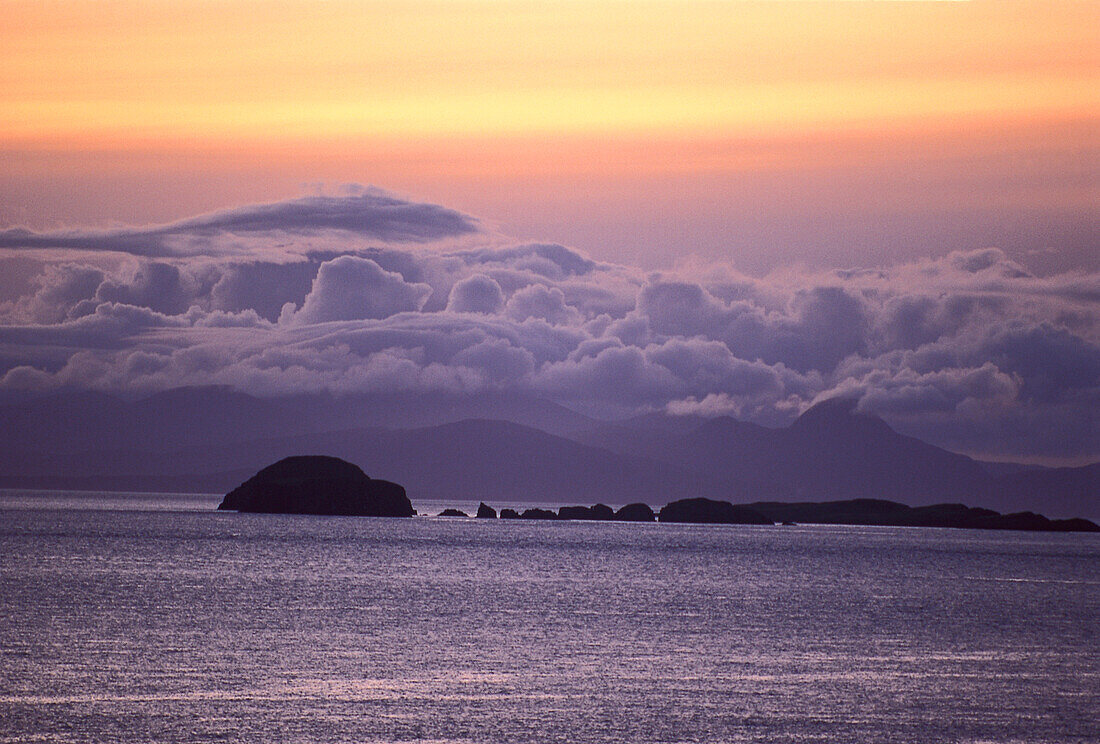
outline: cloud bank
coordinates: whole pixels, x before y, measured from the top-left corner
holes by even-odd
[[[18,229],[0,230],[0,255],[41,260],[41,271],[15,298],[0,304],[0,388],[14,391],[72,388],[139,394],[181,386],[218,384],[269,397],[300,392],[445,391],[461,395],[490,391],[543,396],[596,416],[623,416],[647,412],[732,416],[778,426],[818,400],[843,393],[905,431],[950,448],[988,457],[1083,460],[1100,458],[1100,275],[1078,272],[1038,278],[994,248],[894,266],[822,272],[792,269],[761,278],[742,275],[727,265],[690,265],[660,274],[593,260],[563,245],[504,243],[468,215],[367,190],[231,209],[162,226],[40,233]]]

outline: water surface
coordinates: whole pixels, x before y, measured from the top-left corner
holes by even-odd
[[[288,742],[1100,742],[1100,540],[1096,535],[857,527],[762,527],[247,515],[211,512],[217,497],[104,494],[97,498],[6,491],[0,498],[0,741],[85,742],[283,741]],[[415,504],[435,514],[441,504]]]

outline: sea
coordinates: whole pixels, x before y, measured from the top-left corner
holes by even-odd
[[[920,528],[696,525],[489,520],[431,517],[401,519],[217,513],[215,495],[2,491],[0,503],[0,742],[570,742],[767,742],[772,743],[853,742],[1002,744],[1100,742],[1100,536]],[[413,501],[421,513],[476,504]]]

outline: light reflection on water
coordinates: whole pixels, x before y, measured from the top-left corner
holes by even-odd
[[[1079,742],[1100,740],[1100,540],[1097,536],[845,527],[749,527],[272,516],[145,508],[156,498],[136,496],[139,508],[114,510],[129,497],[108,494],[91,509],[47,508],[49,501],[10,503],[10,493],[0,496],[0,741],[579,742]]]

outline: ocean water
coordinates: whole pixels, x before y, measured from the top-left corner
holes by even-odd
[[[244,515],[212,511],[217,499],[198,495],[0,493],[0,742],[971,742],[1100,742],[1100,539],[1095,535],[823,526],[763,527]],[[416,505],[434,513],[444,505]]]

